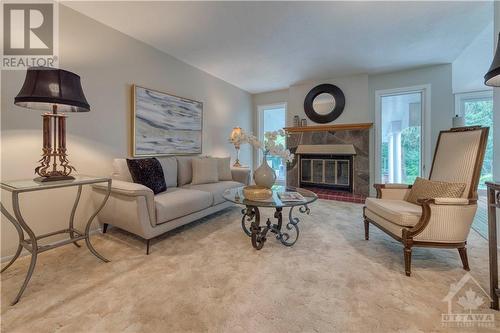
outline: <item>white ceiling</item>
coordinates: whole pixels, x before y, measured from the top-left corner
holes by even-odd
[[[493,19],[493,7],[491,2],[182,2],[135,2],[64,2],[65,5],[247,91],[255,93],[285,88],[298,82],[313,79],[323,79],[352,74],[382,72],[427,65],[453,62],[461,52]]]

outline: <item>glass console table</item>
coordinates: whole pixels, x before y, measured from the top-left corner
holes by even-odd
[[[31,262],[25,279],[17,295],[11,303],[12,306],[17,303],[25,290],[34,270],[36,263],[38,254],[68,244],[73,243],[75,246],[80,247],[77,241],[84,240],[88,249],[98,258],[105,262],[110,262],[97,252],[90,242],[89,235],[91,225],[94,219],[104,206],[109,197],[111,189],[112,178],[77,175],[74,180],[69,180],[45,182],[36,182],[32,179],[22,180],[6,181],[0,183],[0,188],[11,193],[14,216],[11,215],[1,202],[0,204],[1,212],[14,226],[18,232],[19,240],[19,244],[16,253],[6,266],[0,271],[3,272],[14,263],[21,253],[22,249],[24,248],[31,253]],[[69,224],[68,228],[37,236],[34,233],[22,216],[19,203],[19,195],[23,193],[68,187],[74,186],[78,187],[76,197],[69,219]],[[104,182],[108,183],[107,192],[103,201],[89,219],[83,232],[74,228],[74,218],[80,199],[83,186]],[[70,237],[56,244],[46,245],[39,245],[37,241],[58,234],[68,234]],[[25,232],[29,236],[25,239]]]
[[[266,236],[269,231],[276,234],[276,239],[286,246],[293,246],[297,240],[299,235],[298,218],[292,216],[293,208],[298,206],[300,212],[309,214],[310,210],[308,204],[314,202],[318,197],[314,192],[300,188],[287,187],[283,186],[274,186],[272,196],[270,199],[262,201],[254,201],[246,199],[243,192],[243,187],[228,189],[223,193],[223,197],[227,200],[234,203],[247,206],[242,211],[243,216],[241,222],[243,230],[247,236],[251,237],[252,245],[255,249],[259,250],[263,247],[266,240]],[[264,208],[275,208],[274,218],[277,218],[277,223],[273,224],[268,217],[265,225],[260,226],[260,214],[259,207]],[[290,202],[285,202],[280,200],[278,193],[285,192],[298,192],[304,197],[304,201]],[[289,222],[285,225],[286,230],[282,232],[282,211],[284,207],[290,207],[289,216]]]
[[[486,182],[487,187],[488,205],[488,228],[489,250],[490,278],[490,296],[492,300],[491,305],[491,309],[499,310],[500,289],[498,283],[498,264],[497,229],[497,209],[500,209],[500,180],[495,182]]]

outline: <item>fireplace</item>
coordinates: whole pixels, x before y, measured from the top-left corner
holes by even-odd
[[[353,161],[356,151],[352,144],[327,144],[325,145],[299,145],[295,153],[298,157],[298,178],[300,187],[306,187],[311,186],[328,188],[346,191],[353,193]]]

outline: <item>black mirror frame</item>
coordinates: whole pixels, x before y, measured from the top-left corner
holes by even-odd
[[[317,123],[321,123],[322,124],[331,122],[338,118],[342,113],[344,109],[345,105],[345,97],[341,89],[334,85],[330,84],[322,84],[313,88],[306,96],[304,102],[304,109],[306,114],[309,119]],[[319,114],[314,110],[313,106],[313,102],[316,97],[323,93],[327,93],[333,96],[335,100],[335,107],[327,114],[323,115]]]

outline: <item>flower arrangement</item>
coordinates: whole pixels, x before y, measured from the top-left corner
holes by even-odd
[[[286,135],[285,131],[281,130],[269,132],[265,132],[264,137],[264,143],[260,142],[257,137],[242,130],[239,134],[234,136],[229,139],[231,143],[240,145],[245,143],[249,144],[255,148],[262,151],[264,155],[278,156],[282,158],[286,162],[292,162],[294,158],[294,154],[291,154],[289,150],[285,148],[283,144],[277,142],[279,137],[285,137]]]

